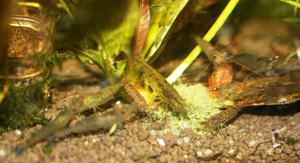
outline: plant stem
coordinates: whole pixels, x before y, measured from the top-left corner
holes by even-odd
[[[280,0],[280,1],[293,6],[297,8],[300,8],[300,3],[298,1],[288,0]]]
[[[20,6],[25,6],[37,8],[40,10],[42,9],[42,7],[39,3],[35,2],[18,2],[16,3]]]
[[[216,34],[223,25],[225,21],[226,21],[233,10],[236,6],[238,4],[239,0],[230,0],[225,8],[212,26],[206,34],[203,39],[207,41],[210,41]],[[202,51],[200,47],[197,45],[181,63],[167,78],[167,81],[172,84],[173,83],[179,78],[182,74],[191,64],[198,56],[201,52]]]

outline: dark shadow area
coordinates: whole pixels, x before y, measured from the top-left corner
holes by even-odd
[[[292,116],[297,113],[300,112],[300,101],[298,101],[290,104],[280,105],[262,106],[257,106],[242,108],[237,117],[241,115],[242,114],[250,114],[258,116],[267,116],[265,115],[274,116]]]

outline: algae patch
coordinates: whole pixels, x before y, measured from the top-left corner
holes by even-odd
[[[186,128],[189,128],[200,134],[205,133],[205,127],[202,123],[209,118],[215,115],[220,112],[220,108],[222,107],[221,103],[216,99],[211,96],[207,88],[203,84],[197,83],[199,84],[190,85],[186,84],[180,85],[175,86],[175,88],[182,97],[186,102],[188,108],[186,108],[187,112],[187,117],[185,118],[179,117],[175,115],[171,112],[164,108],[160,108],[155,114],[160,120],[167,120],[167,124],[165,130],[173,133],[177,133]]]
[[[21,86],[17,87],[12,83],[8,83],[10,84],[10,88],[8,93],[4,100],[0,104],[0,128],[11,128],[22,129],[29,126],[33,126],[38,123],[42,123],[48,121],[44,117],[44,112],[43,108],[45,108],[47,103],[46,104],[45,92],[49,84],[50,80],[45,79],[45,81],[27,86]]]

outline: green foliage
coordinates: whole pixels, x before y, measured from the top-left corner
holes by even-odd
[[[298,0],[280,0],[280,1],[288,4],[297,8],[300,8],[300,4]]]
[[[71,12],[71,10],[69,6],[65,0],[59,0],[58,4],[57,5],[61,8],[67,12],[70,17],[74,17],[73,16]]]
[[[300,18],[298,17],[296,17],[298,10],[300,7],[300,1],[298,0],[279,0],[282,2],[294,7],[294,17],[290,17],[283,19],[286,21],[291,22],[298,23],[300,22]]]
[[[128,8],[124,15],[125,15],[120,24],[114,28],[108,28],[105,30],[99,30],[94,34],[90,37],[98,43],[97,49],[88,49],[84,50],[80,56],[80,59],[86,62],[91,62],[97,64],[105,73],[111,79],[115,79],[119,77],[123,74],[125,65],[125,60],[118,60],[114,59],[122,52],[128,57],[132,57],[132,46],[134,34],[138,20],[139,9],[138,4],[136,0],[130,2]],[[144,50],[142,52],[142,56],[146,61],[153,57],[155,57],[157,50],[161,45],[171,26],[180,12],[189,0],[169,0],[165,1],[155,0],[149,0],[150,10],[150,29]],[[109,16],[109,12],[104,14]],[[116,20],[113,17],[112,20]],[[113,9],[109,11],[114,11]]]
[[[84,61],[90,60],[98,65],[103,71],[109,79],[115,80],[121,75],[124,68],[124,61],[117,62],[115,65],[115,60],[118,55],[122,52],[126,54],[132,54],[131,44],[133,39],[134,33],[138,20],[139,9],[137,0],[131,0],[126,2],[124,8],[127,8],[127,10],[123,12],[114,10],[115,8],[106,9],[106,13],[101,13],[104,15],[112,15],[109,23],[109,20],[97,20],[99,21],[103,21],[109,24],[101,22],[104,26],[94,31],[90,36],[98,45],[97,50],[89,49],[85,49],[79,57]],[[122,19],[119,19],[120,15],[118,15],[123,14]],[[118,24],[112,23],[119,20]],[[111,28],[107,28],[107,26],[111,26]],[[117,12],[118,14],[112,13],[113,12]],[[108,19],[107,17],[102,19]]]
[[[147,61],[153,57],[154,59],[158,55],[157,52],[169,30],[182,9],[183,9],[188,2],[188,0],[163,0],[165,1],[157,0],[151,0],[149,1],[150,5],[150,15],[151,19],[150,24],[150,28],[145,47],[142,54],[143,58]]]
[[[174,111],[182,113],[184,112],[184,101],[169,83],[162,76],[144,62],[153,57],[157,50],[161,45],[166,35],[177,16],[189,0],[169,0],[165,1],[151,0],[149,1],[150,11],[150,23],[148,36],[146,35],[149,27],[145,27],[144,31],[139,31],[141,26],[140,22],[147,21],[147,15],[142,14],[141,10],[143,5],[139,6],[137,0],[126,3],[128,10],[124,11],[116,11],[123,14],[123,17],[118,24],[109,22],[105,21],[109,24],[103,24],[105,27],[97,29],[89,35],[89,39],[93,40],[99,45],[95,48],[85,49],[80,57],[84,61],[94,63],[100,67],[112,83],[118,81],[122,75],[122,77],[135,87],[143,87],[145,91],[144,98],[150,103],[154,102],[148,99],[149,93],[153,90],[156,95],[159,96],[163,103],[167,104]],[[92,41],[86,40],[85,43],[86,47],[92,47]],[[110,12],[114,11],[114,7],[107,11],[107,13],[101,13],[106,15],[110,15]],[[144,44],[143,40],[146,40],[146,46],[140,55],[140,48],[144,48]],[[115,18],[111,16],[113,22],[117,20],[119,14],[115,14]],[[134,42],[133,36],[141,42]],[[126,75],[123,76],[125,68],[126,63]],[[145,85],[144,81],[147,81],[149,85]],[[138,54],[133,54],[137,51]],[[138,78],[144,78],[141,80]],[[143,23],[148,24],[148,22]],[[152,88],[148,90],[147,88]]]
[[[7,127],[14,128],[22,128],[35,125],[34,124],[46,122],[43,116],[43,112],[42,108],[44,108],[46,103],[45,98],[45,92],[44,92],[47,88],[49,84],[50,80],[46,80],[42,82],[28,86],[20,86],[16,87],[13,83],[9,84],[10,88],[8,94],[0,105],[0,127],[7,128]]]
[[[115,0],[107,1],[87,0],[74,2],[67,0],[58,0],[57,5],[68,13],[73,19],[66,23],[66,28],[70,27],[70,31],[66,32],[66,37],[71,39],[70,35],[78,35],[74,41],[83,40],[84,46],[79,55],[79,57],[82,61],[95,64],[102,69],[106,76],[112,83],[121,77],[125,69],[127,59],[132,57],[135,31],[136,30],[140,12],[139,4],[139,0]],[[40,109],[44,106],[43,92],[47,86],[46,82],[27,86],[15,87],[11,83],[11,88],[7,96],[1,106],[0,112],[1,126],[26,127],[24,126],[31,125],[40,120],[42,113]],[[147,44],[148,49],[144,50],[144,57],[151,58],[154,54],[161,44],[172,24],[180,12],[189,0],[170,0],[164,1],[150,0],[151,13],[150,32]],[[46,68],[56,65],[60,65],[61,61],[58,53],[54,53],[44,58],[36,58],[45,62]]]
[[[46,68],[50,68],[54,66],[58,66],[60,67],[62,66],[62,62],[61,58],[62,54],[60,53],[53,53],[49,55],[48,55],[45,62],[45,66]]]
[[[49,155],[53,152],[53,145],[50,143],[46,144],[45,146],[43,146],[42,150],[44,154]]]

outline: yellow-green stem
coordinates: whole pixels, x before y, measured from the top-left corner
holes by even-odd
[[[288,0],[280,0],[280,1],[293,6],[296,8],[300,8],[300,3],[298,1]]]
[[[42,9],[42,7],[39,3],[35,2],[21,2],[23,1],[16,3],[21,6],[27,6],[37,8],[40,10]]]
[[[227,5],[218,18],[206,34],[203,39],[207,41],[210,41],[216,34],[223,25],[225,21],[226,21],[233,10],[236,6],[238,4],[239,0],[230,0]],[[191,64],[198,56],[201,52],[201,48],[197,45],[181,63],[167,78],[167,81],[170,83],[174,83],[182,74]]]

